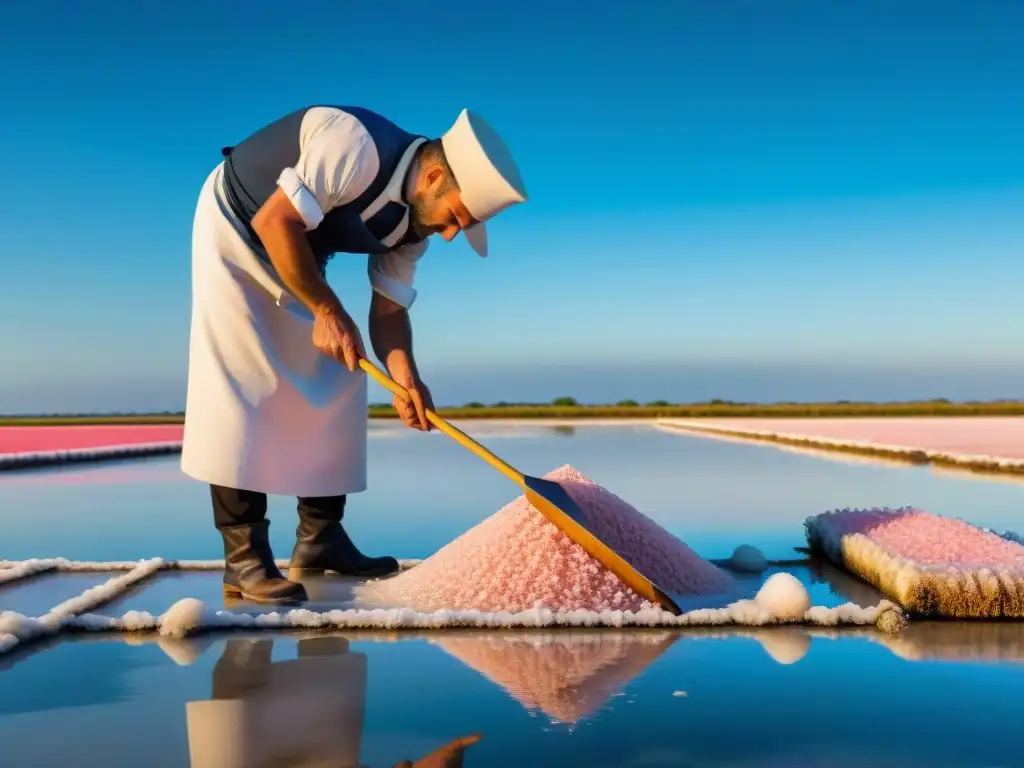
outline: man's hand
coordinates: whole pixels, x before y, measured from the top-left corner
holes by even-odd
[[[367,357],[359,330],[350,316],[341,306],[331,303],[323,303],[316,306],[314,313],[314,321],[312,338],[314,346],[322,352],[343,364],[353,373],[358,369],[359,359]]]
[[[434,410],[431,393],[425,384],[415,376],[407,372],[395,374],[395,381],[405,388],[410,396],[410,400],[405,400],[395,395],[392,401],[395,409],[402,421],[409,427],[422,431],[429,431],[434,428],[427,419],[426,410]]]

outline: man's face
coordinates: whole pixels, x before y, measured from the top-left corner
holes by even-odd
[[[462,201],[461,193],[458,188],[447,184],[443,171],[438,167],[424,169],[418,184],[410,202],[410,226],[417,236],[425,238],[439,233],[445,241],[451,241],[463,230],[476,222]]]

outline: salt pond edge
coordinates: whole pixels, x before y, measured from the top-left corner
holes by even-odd
[[[14,470],[73,463],[134,458],[180,453],[182,448],[182,441],[89,448],[39,451],[0,454],[0,470]]]
[[[754,599],[739,600],[718,608],[700,608],[677,616],[655,607],[638,611],[572,611],[558,612],[542,607],[516,613],[446,610],[424,613],[402,608],[352,608],[319,612],[301,608],[281,612],[253,613],[215,610],[194,597],[178,600],[159,616],[145,611],[129,611],[118,617],[99,616],[91,612],[125,593],[132,587],[162,570],[222,570],[223,560],[171,561],[155,558],[133,562],[82,562],[56,558],[20,561],[0,561],[0,583],[8,583],[50,570],[103,572],[108,571],[127,571],[56,606],[42,617],[30,617],[10,611],[0,613],[0,656],[37,639],[72,632],[156,632],[175,639],[198,632],[228,629],[439,629],[464,628],[509,629],[540,629],[566,627],[659,628],[706,626],[739,626],[760,627],[776,625],[811,626],[840,628],[876,626],[880,632],[899,633],[908,623],[900,607],[887,600],[868,608],[849,603],[832,608],[812,605],[799,619],[781,620]],[[403,568],[413,567],[418,561],[404,560]]]
[[[868,441],[779,432],[732,426],[727,427],[699,422],[675,419],[662,419],[654,422],[655,428],[670,432],[677,432],[708,437],[721,437],[756,442],[762,442],[884,459],[918,465],[932,465],[966,470],[982,474],[1024,475],[1024,460],[984,454],[970,454],[944,451],[908,446],[883,444]]]

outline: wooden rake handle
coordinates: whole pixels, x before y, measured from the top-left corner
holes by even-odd
[[[521,487],[525,487],[524,475],[464,433],[443,419],[434,411],[427,409],[426,414],[428,421],[440,431],[489,464]],[[410,402],[411,398],[407,390],[398,384],[382,370],[365,358],[360,358],[359,365],[371,378],[404,401]]]

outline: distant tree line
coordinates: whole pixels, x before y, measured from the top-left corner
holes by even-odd
[[[907,401],[857,401],[845,400],[814,402],[780,401],[769,403],[738,401],[717,398],[701,402],[673,403],[663,399],[643,403],[634,399],[624,399],[611,404],[585,404],[570,396],[559,396],[548,402],[518,402],[500,401],[488,404],[480,401],[473,401],[461,406],[438,406],[439,411],[464,413],[475,411],[504,410],[543,410],[573,412],[592,411],[616,411],[664,409],[689,412],[776,412],[783,415],[790,411],[869,412],[890,411],[904,413],[940,413],[947,410],[959,412],[998,413],[1002,414],[1024,412],[1024,401],[1010,399],[974,400],[955,402],[947,398]],[[165,410],[149,412],[127,411],[95,412],[41,412],[22,414],[0,415],[0,420],[92,419],[127,420],[144,418],[158,422],[174,422],[183,419],[184,411]],[[391,402],[376,402],[369,405],[371,411],[393,411]]]

